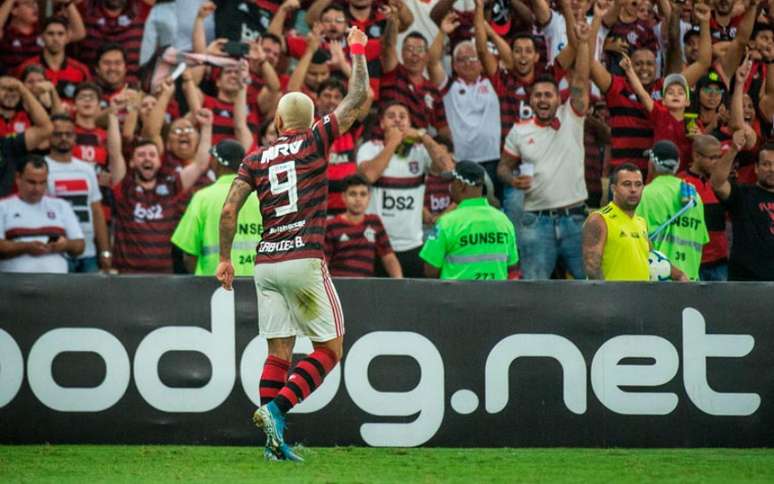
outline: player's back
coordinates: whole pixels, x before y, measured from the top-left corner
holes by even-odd
[[[285,132],[270,146],[261,148],[247,156],[240,167],[239,178],[251,184],[257,192],[264,225],[262,239],[257,248],[256,263],[271,262],[305,258],[323,258],[328,189],[327,162],[328,152],[333,141],[338,135],[338,123],[332,114],[318,121],[310,128],[304,131]]]

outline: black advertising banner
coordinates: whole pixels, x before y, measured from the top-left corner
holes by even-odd
[[[722,284],[603,284],[586,282],[454,283],[433,281],[337,279],[346,321],[346,356],[314,394],[291,412],[287,440],[311,445],[432,446],[497,446],[746,447],[774,445],[774,297],[773,284],[734,283]],[[0,275],[0,443],[263,444],[249,417],[258,403],[258,382],[267,342],[257,335],[257,309],[252,280],[238,280],[235,292],[222,291],[213,279],[186,277]],[[312,343],[299,337],[295,352],[310,352]]]

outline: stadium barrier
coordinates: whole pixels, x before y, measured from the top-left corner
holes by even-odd
[[[336,280],[345,312],[347,356],[316,393],[292,411],[287,439],[308,445],[435,446],[495,446],[745,447],[774,445],[774,365],[773,284],[605,284],[580,282],[510,283],[451,283],[432,280]],[[0,279],[0,443],[263,444],[262,437],[249,420],[258,400],[258,379],[267,344],[257,334],[257,311],[252,280],[238,280],[235,293],[221,290],[212,278],[4,275]],[[301,353],[312,348],[308,340],[298,339],[296,349]]]

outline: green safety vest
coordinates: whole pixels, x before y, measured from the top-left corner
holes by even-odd
[[[236,176],[235,174],[221,175],[215,183],[195,193],[189,204],[172,237],[172,243],[185,252],[197,257],[195,275],[214,275],[219,261],[219,226],[221,212],[232,183]],[[236,276],[249,276],[253,274],[256,249],[262,233],[262,220],[257,197],[250,194],[238,215],[237,228],[232,247],[231,259]]]
[[[517,264],[518,260],[515,231],[513,225],[504,213],[490,206],[484,197],[462,201],[457,208],[439,218],[433,232],[428,238],[419,255],[427,264],[440,269],[440,279],[469,280],[508,280],[508,268]]]
[[[703,204],[699,195],[695,194],[698,204],[688,210],[661,232],[653,242],[653,248],[665,254],[673,265],[679,268],[692,280],[698,280],[703,248],[709,240],[709,235],[706,227]],[[649,184],[645,186],[640,203],[636,210],[636,214],[644,218],[650,230],[654,230],[671,218],[683,207],[680,186],[683,181],[675,176],[663,175],[657,177]]]

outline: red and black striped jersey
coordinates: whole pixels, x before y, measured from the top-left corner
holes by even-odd
[[[256,263],[275,262],[306,258],[324,258],[324,244],[328,190],[327,161],[333,141],[340,135],[335,113],[325,116],[306,131],[285,132],[270,146],[256,150],[245,158],[239,169],[238,178],[247,183],[257,192],[264,224],[262,238],[257,248]]]
[[[342,195],[345,190],[345,180],[356,173],[357,169],[356,157],[357,139],[362,135],[364,128],[356,122],[350,130],[337,138],[332,145],[328,162],[329,195],[328,198],[328,215],[336,215],[344,212],[346,207],[343,200]]]
[[[107,131],[101,128],[96,128],[92,129],[84,128],[76,124],[75,126],[76,140],[73,149],[73,156],[87,162],[93,163],[103,168],[107,167],[107,158],[108,156],[106,147],[107,141]]]
[[[392,71],[383,73],[380,85],[380,102],[395,101],[407,106],[411,115],[412,126],[416,128],[428,128],[432,125],[437,131],[447,126],[447,122],[442,98],[438,89],[432,82],[425,78],[422,84],[416,85],[410,80],[409,73],[401,63]]]
[[[42,51],[43,43],[36,28],[29,34],[22,33],[10,26],[10,21],[3,30],[2,38],[0,38],[0,66],[6,73],[10,73],[23,62],[29,58],[39,55]]]
[[[115,18],[108,14],[98,2],[90,2],[83,14],[87,35],[79,44],[79,59],[86,65],[96,66],[98,52],[101,45],[108,43],[116,43],[122,46],[126,53],[127,80],[136,81],[139,68],[139,57],[144,29],[144,19],[136,15],[131,6]]]
[[[26,59],[16,70],[18,78],[26,66],[37,64],[45,68],[44,76],[56,86],[57,91],[62,99],[70,100],[74,99],[76,87],[82,82],[91,80],[92,76],[87,66],[70,57],[65,57],[60,69],[55,69],[47,64],[42,54]]]
[[[203,107],[213,110],[213,125],[212,142],[213,146],[225,139],[235,139],[234,120],[234,104],[222,101],[215,97],[204,95]],[[254,140],[258,139],[259,127],[260,122],[257,105],[248,105],[247,123]]]
[[[376,256],[381,258],[393,252],[389,239],[380,218],[374,214],[366,214],[364,219],[360,223],[354,224],[348,221],[343,214],[330,220],[327,225],[325,241],[325,252],[330,275],[342,277],[373,277],[375,273],[374,265]]]
[[[0,137],[3,137],[7,135],[16,134],[20,135],[26,131],[26,129],[32,125],[31,121],[27,113],[24,109],[16,110],[11,118],[6,118],[2,115],[0,115]]]
[[[609,125],[611,129],[611,156],[610,165],[614,167],[627,162],[635,164],[645,173],[648,168],[648,160],[644,152],[652,147],[653,141],[653,129],[647,113],[637,97],[628,81],[622,76],[613,75],[610,86],[605,95],[609,113]],[[648,91],[656,99],[661,99],[660,93],[662,81],[658,80]]]
[[[146,191],[135,181],[134,173],[130,171],[121,182],[113,188],[115,207],[113,219],[115,232],[114,255],[114,267],[123,272],[173,273],[173,263],[171,255],[171,236],[182,214],[182,208],[179,199],[184,193],[179,175],[164,177],[159,176],[155,188]]]

